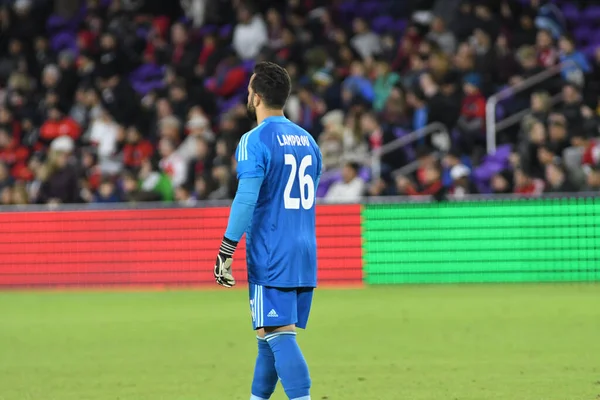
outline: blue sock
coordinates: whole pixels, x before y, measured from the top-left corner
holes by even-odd
[[[265,336],[273,353],[275,360],[275,366],[285,392],[289,399],[294,400],[310,400],[310,393],[311,381],[306,361],[297,343],[295,332],[276,332]]]
[[[265,339],[258,337],[258,351],[251,390],[252,396],[250,400],[265,400],[269,399],[275,389],[278,380],[278,376],[275,367],[275,359],[272,351],[269,345]]]

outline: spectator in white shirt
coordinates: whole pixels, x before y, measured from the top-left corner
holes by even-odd
[[[444,21],[441,17],[437,16],[433,20],[431,24],[431,30],[427,35],[427,39],[434,41],[441,48],[443,52],[450,55],[454,53],[456,49],[457,43],[456,39],[454,35],[451,31],[447,30]]]
[[[187,163],[197,156],[197,143],[198,139],[202,139],[208,142],[214,142],[215,137],[210,127],[209,120],[205,117],[203,113],[194,111],[195,112],[190,111],[190,118],[187,123],[186,126],[188,133],[185,139],[178,147],[177,152]]]
[[[328,191],[325,197],[325,201],[328,203],[346,203],[359,202],[363,196],[365,189],[365,183],[363,179],[358,176],[360,165],[357,163],[350,162],[345,164],[342,170],[342,181],[334,183]]]
[[[162,158],[159,163],[160,169],[170,178],[173,188],[177,188],[185,183],[187,176],[187,165],[183,158],[181,158],[175,150],[175,143],[170,139],[164,138],[159,141],[159,151]]]
[[[101,161],[104,160],[114,155],[116,151],[120,127],[106,110],[102,110],[99,117],[95,119],[91,125],[89,136],[90,142],[97,146],[97,153]]]
[[[361,57],[364,60],[372,59],[376,55],[380,54],[382,52],[381,41],[379,36],[371,30],[367,22],[361,18],[356,18],[353,22],[353,30],[355,34],[350,41],[351,45],[354,49]]]
[[[255,14],[248,6],[240,6],[238,9],[238,23],[234,29],[233,36],[233,46],[238,56],[243,60],[250,60],[256,58],[260,51],[268,42],[268,31],[264,20],[259,14]]]

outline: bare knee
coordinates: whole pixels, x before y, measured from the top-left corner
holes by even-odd
[[[297,329],[296,328],[294,324],[290,324],[290,325],[281,326],[277,327],[265,327],[257,329],[257,335],[262,338],[269,334],[277,332],[293,332]]]

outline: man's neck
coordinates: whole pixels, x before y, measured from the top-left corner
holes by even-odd
[[[262,111],[257,110],[257,124],[261,124],[264,120],[270,117],[283,117],[284,115],[283,110],[273,110],[270,109],[266,110],[260,110]]]

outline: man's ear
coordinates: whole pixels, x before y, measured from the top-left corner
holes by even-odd
[[[257,94],[255,92],[254,99],[254,104],[253,104],[255,108],[258,108],[262,101],[261,97]]]

